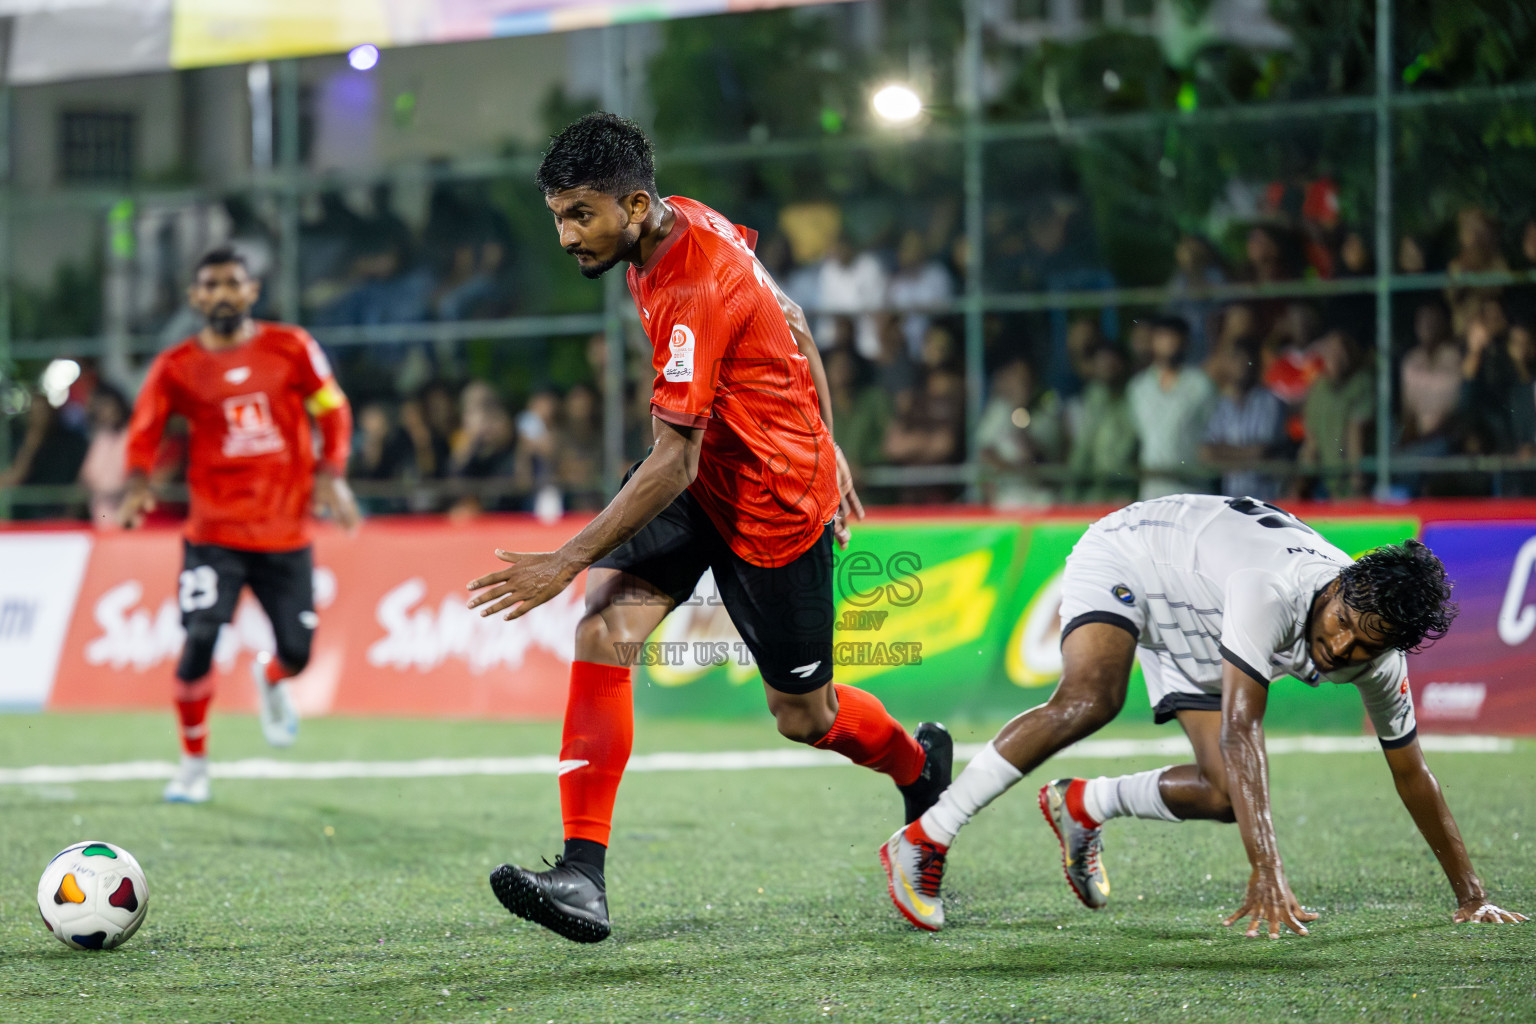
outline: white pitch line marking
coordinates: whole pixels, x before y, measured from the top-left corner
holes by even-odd
[[[210,764],[212,778],[238,780],[323,780],[534,775],[557,775],[559,757],[541,755],[523,757],[435,758],[407,761],[280,761],[262,757]],[[834,753],[804,748],[708,753],[677,752],[636,755],[629,762],[627,772],[716,771],[844,766],[852,763]],[[0,768],[0,785],[34,785],[159,780],[170,778],[176,766],[166,761],[138,761],[109,764]],[[1056,756],[1070,758],[1111,759],[1144,756],[1186,756],[1191,750],[1183,736],[1152,740],[1086,739]],[[1267,748],[1271,755],[1302,753],[1318,754],[1375,752],[1380,746],[1372,736],[1300,736],[1268,739]],[[1507,753],[1515,748],[1512,740],[1486,736],[1420,736],[1421,747],[1430,752]],[[968,761],[983,748],[983,744],[958,744],[955,749],[956,760]]]

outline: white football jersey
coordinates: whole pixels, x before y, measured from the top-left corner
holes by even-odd
[[[1223,659],[1266,683],[1290,675],[1315,686],[1321,680],[1356,685],[1378,736],[1387,747],[1407,744],[1416,728],[1404,653],[1392,650],[1371,661],[1323,674],[1312,661],[1305,634],[1313,600],[1353,559],[1289,513],[1256,499],[1201,495],[1174,495],[1130,505],[1102,519],[1091,529],[1113,543],[1146,599],[1146,623],[1138,644],[1152,650],[1166,651],[1183,675],[1207,692],[1220,693]]]

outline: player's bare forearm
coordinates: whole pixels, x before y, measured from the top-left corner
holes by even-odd
[[[1447,876],[1459,905],[1485,901],[1488,893],[1473,869],[1462,838],[1437,781],[1425,762],[1419,744],[1415,740],[1403,747],[1384,751],[1391,770],[1398,795]]]
[[[653,420],[655,447],[614,499],[581,531],[561,548],[561,553],[580,572],[631,538],[680,495],[693,481],[697,473],[699,451],[703,434],[703,428],[679,428],[660,420]]]
[[[653,418],[655,447],[610,504],[585,528],[557,551],[526,553],[496,550],[496,556],[510,567],[472,580],[466,588],[477,593],[468,603],[468,608],[479,609],[482,617],[505,611],[507,621],[517,618],[561,593],[581,571],[631,538],[682,493],[696,476],[704,428],[679,428]]]
[[[833,435],[834,423],[830,389],[822,360],[803,309],[783,292],[772,278],[765,275],[765,280],[775,296],[800,352],[807,362],[810,376],[817,394],[822,420],[829,434]],[[834,521],[834,538],[840,548],[846,549],[850,538],[847,519],[864,519],[864,508],[854,489],[852,472],[841,449],[834,444],[835,460],[839,498],[839,514]]]
[[[807,361],[811,378],[817,394],[822,418],[829,434],[833,433],[833,412],[828,381],[818,348],[808,331],[804,332],[794,331],[799,350]]]
[[[812,381],[816,391],[823,421],[829,433],[833,432],[833,413],[829,387],[823,363],[810,329],[809,322],[801,306],[787,296],[772,279],[768,277],[768,283],[783,313],[800,352],[807,360]]]
[[[1262,724],[1268,692],[1255,681],[1228,665],[1223,670],[1237,677],[1237,683],[1224,685],[1222,726],[1220,744],[1234,812],[1251,865],[1256,870],[1280,870],[1280,856],[1270,813],[1267,762]]]
[[[1243,917],[1251,918],[1245,936],[1258,937],[1262,922],[1268,922],[1268,938],[1278,939],[1285,927],[1300,935],[1309,934],[1303,922],[1315,921],[1317,914],[1304,910],[1289,889],[1283,870],[1270,812],[1267,759],[1261,722],[1267,705],[1267,688],[1229,661],[1223,665],[1222,725],[1220,745],[1228,782],[1228,791],[1252,869],[1243,904],[1223,922],[1229,926]]]

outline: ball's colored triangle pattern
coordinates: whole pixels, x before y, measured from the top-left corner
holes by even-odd
[[[100,843],[88,846],[81,852],[83,856],[103,856],[116,859],[117,855],[109,846]]]
[[[131,879],[123,878],[117,888],[109,898],[109,902],[112,906],[124,909],[131,913],[136,912],[138,908],[138,900]]]
[[[97,931],[86,935],[74,935],[70,937],[72,942],[84,948],[98,950],[103,948],[107,935],[106,931]]]
[[[78,885],[73,874],[68,872],[63,878],[60,885],[53,898],[56,905],[62,905],[67,902],[79,904],[85,902],[85,895]]]

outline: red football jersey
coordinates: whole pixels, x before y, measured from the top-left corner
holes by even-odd
[[[150,368],[129,425],[128,460],[129,469],[149,473],[168,416],[182,414],[189,423],[188,478],[191,512],[184,532],[189,542],[256,551],[294,550],[309,543],[308,518],[316,462],[305,401],[331,383],[332,374],[325,355],[306,331],[289,325],[257,322],[255,335],[240,346],[216,352],[204,348],[195,336],[160,354]],[[345,472],[345,452],[332,470]]]
[[[690,198],[667,198],[677,220],[643,268],[630,267],[627,281],[654,349],[653,415],[676,426],[705,428],[698,473],[690,490],[735,553],[755,566],[783,566],[810,548],[835,513],[839,502],[832,439],[824,424],[810,371],[751,247],[756,235]]]

